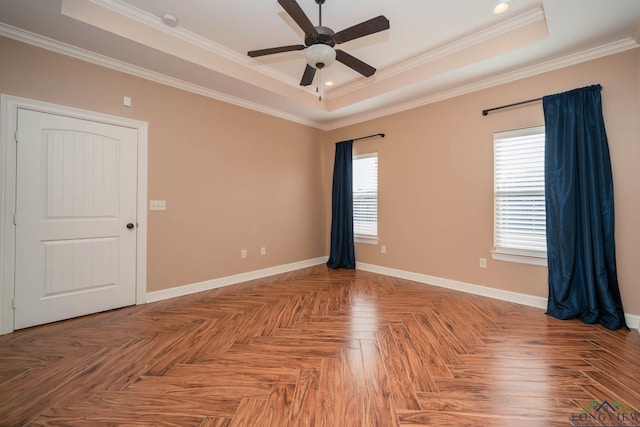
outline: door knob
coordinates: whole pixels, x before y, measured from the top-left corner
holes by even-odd
[[[132,223],[129,223],[125,226],[129,229],[132,229],[136,226]]]

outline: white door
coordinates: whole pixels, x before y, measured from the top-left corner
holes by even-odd
[[[136,236],[137,130],[128,128],[22,109],[18,109],[17,154],[15,302],[14,328],[18,329],[134,304],[136,300]]]

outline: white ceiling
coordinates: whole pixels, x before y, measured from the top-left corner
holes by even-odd
[[[250,50],[303,43],[304,33],[275,0],[0,0],[0,34],[113,68],[222,100],[323,129],[331,129],[557,68],[637,47],[640,39],[640,0],[511,0],[511,8],[502,16],[490,13],[495,0],[327,0],[322,9],[323,25],[338,31],[379,15],[384,15],[391,21],[389,30],[344,43],[340,48],[378,69],[374,77],[366,78],[338,62],[322,71],[322,81],[332,80],[334,87],[322,87],[322,102],[317,99],[316,84],[303,88],[299,84],[305,65],[304,52],[297,51],[255,58],[245,55]],[[297,0],[313,24],[318,26],[318,7],[314,0]],[[165,12],[175,15],[180,23],[174,28],[164,25],[160,18]]]

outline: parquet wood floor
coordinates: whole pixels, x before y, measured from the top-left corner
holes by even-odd
[[[637,331],[609,331],[599,326],[552,319],[538,309],[360,271],[334,271],[321,266],[156,303],[127,308],[20,331],[0,337],[0,426],[95,426],[99,425],[232,427],[249,426],[303,427],[491,426],[570,426],[594,402],[614,402],[626,411],[640,410],[640,337]]]

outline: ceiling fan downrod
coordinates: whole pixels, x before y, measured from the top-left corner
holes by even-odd
[[[322,26],[322,5],[324,4],[325,0],[315,0],[316,2],[319,6],[319,26]]]

